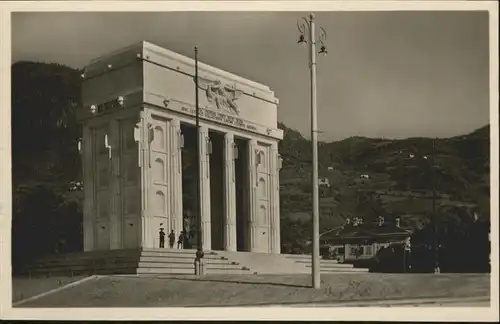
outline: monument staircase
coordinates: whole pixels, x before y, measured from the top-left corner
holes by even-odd
[[[154,275],[165,274],[194,274],[194,262],[196,250],[192,249],[167,249],[154,248],[150,249],[142,249],[97,251],[67,254],[55,256],[48,256],[37,260],[20,271],[21,275],[35,276],[86,275],[96,274],[100,275],[113,274],[150,274]],[[205,272],[209,274],[252,274],[250,270],[235,262],[209,252],[205,252]]]
[[[311,273],[311,267],[312,255],[272,254],[248,252],[240,252],[214,251],[215,255],[218,255],[241,265],[252,273],[257,274],[300,274]],[[351,273],[368,272],[368,269],[356,268],[351,264],[346,264],[340,263],[336,260],[330,260],[322,259],[320,262],[321,273]]]
[[[355,268],[353,264],[341,263],[337,260],[331,259],[320,259],[320,265],[321,273],[354,273],[367,272],[370,270],[366,268]],[[307,273],[311,273],[312,261],[312,255],[290,254],[284,254],[287,258],[306,267]]]
[[[174,274],[194,274],[194,262],[196,250],[192,249],[145,248],[141,249],[97,251],[67,254],[42,258],[31,264],[21,271],[21,275],[38,276],[85,275],[128,274],[151,275]],[[210,251],[205,253],[205,274],[300,274],[311,272],[311,255],[272,254],[245,252]],[[366,272],[368,269],[355,268],[350,264],[342,264],[334,260],[321,260],[321,273],[349,273]]]

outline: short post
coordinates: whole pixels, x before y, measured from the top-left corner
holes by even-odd
[[[205,273],[205,260],[203,256],[204,255],[201,255],[200,256],[200,251],[197,251],[196,254],[195,263],[194,261],[195,271],[195,275],[199,276],[203,276]],[[202,254],[203,254],[204,254],[202,250],[201,253]]]

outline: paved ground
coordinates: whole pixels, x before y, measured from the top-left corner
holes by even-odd
[[[47,278],[41,277],[31,277],[33,278],[25,277],[14,277],[12,281],[12,295],[13,303],[57,288],[82,279],[85,277],[81,276],[76,276],[74,277],[51,277]]]
[[[286,305],[274,304],[267,305],[266,307],[490,307],[490,302],[489,297],[463,297],[461,298],[432,298],[422,299],[384,300],[357,302],[336,302],[310,303],[290,304]]]
[[[200,278],[192,276],[159,276],[155,277],[133,276],[110,276],[100,277],[23,304],[19,307],[167,307],[190,306],[232,306],[265,305],[281,303],[334,303],[352,301],[422,298],[463,297],[490,297],[490,276],[486,274],[387,274],[362,273],[360,274],[334,274],[322,275],[322,288],[318,290],[310,289],[310,275],[211,275]]]

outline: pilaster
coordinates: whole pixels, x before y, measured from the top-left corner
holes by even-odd
[[[183,228],[183,222],[182,189],[182,154],[181,139],[182,137],[179,119],[173,118],[175,119],[170,120],[169,135],[170,150],[169,150],[171,161],[170,175],[171,185],[170,191],[171,207],[171,227],[174,231],[176,238],[178,237]]]
[[[108,139],[111,146],[111,169],[109,186],[110,202],[110,215],[109,219],[110,237],[110,249],[119,249],[121,246],[122,226],[121,207],[121,191],[120,168],[120,135],[119,122],[114,118],[110,123]]]
[[[83,223],[83,243],[85,252],[94,250],[95,246],[94,243],[95,237],[94,233],[96,218],[94,195],[95,186],[94,181],[94,177],[92,171],[93,168],[94,150],[92,129],[87,126],[83,126],[82,151],[83,180],[84,194]]]
[[[248,155],[249,189],[249,212],[248,216],[249,226],[249,240],[248,245],[250,252],[256,252],[258,249],[257,241],[258,235],[258,225],[257,192],[257,173],[256,166],[257,168],[256,159],[257,142],[255,139],[251,139],[248,144],[248,148],[249,150]]]
[[[224,249],[227,251],[236,251],[237,249],[236,237],[237,233],[236,228],[236,198],[235,175],[234,134],[229,132],[224,135],[224,214]]]
[[[148,243],[148,220],[147,222],[149,207],[149,199],[150,199],[148,194],[149,190],[149,160],[147,140],[148,137],[147,120],[145,116],[145,112],[141,110],[140,119],[140,137],[139,144],[141,171],[140,169],[141,189],[141,217],[140,222],[141,234],[141,247],[149,247]]]
[[[208,126],[201,126],[200,128],[199,141],[200,145],[199,147],[200,159],[199,163],[200,173],[199,172],[200,180],[200,190],[199,195],[201,207],[201,228],[203,247],[204,250],[211,250],[211,216],[210,193],[210,175],[209,154],[208,149],[209,141]]]
[[[281,252],[280,235],[280,223],[279,202],[280,198],[279,185],[279,169],[280,171],[279,162],[280,159],[278,151],[278,143],[274,143],[271,145],[270,172],[270,183],[271,181],[270,190],[270,227],[271,231],[270,240],[271,245],[270,246],[271,253],[275,254],[279,254]]]

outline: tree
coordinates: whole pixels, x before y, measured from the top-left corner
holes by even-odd
[[[12,253],[14,270],[40,255],[54,252],[58,249],[57,242],[65,240],[67,249],[74,250],[81,249],[81,208],[67,197],[70,181],[81,181],[81,168],[80,159],[77,149],[77,141],[81,136],[81,130],[76,121],[75,113],[80,104],[80,71],[56,64],[47,64],[28,62],[18,62],[12,66],[12,156],[13,196]]]

